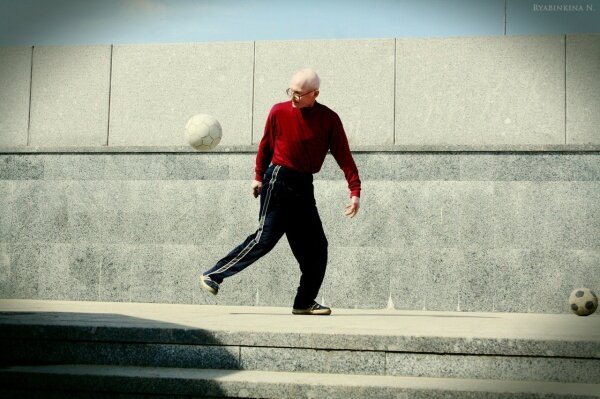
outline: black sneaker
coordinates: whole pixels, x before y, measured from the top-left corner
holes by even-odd
[[[200,279],[200,283],[202,288],[207,291],[216,296],[219,290],[219,284],[211,279],[210,277],[202,275]]]
[[[328,307],[323,306],[315,302],[311,307],[304,309],[299,309],[293,308],[292,313],[292,314],[299,315],[330,315],[332,310]]]

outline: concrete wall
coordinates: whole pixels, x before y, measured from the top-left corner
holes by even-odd
[[[319,299],[334,307],[383,308],[478,311],[567,312],[566,298],[577,286],[600,287],[600,100],[597,73],[600,68],[600,34],[578,36],[319,41],[76,47],[0,48],[0,258],[0,298],[37,298],[290,306],[300,273],[285,240],[269,255],[238,276],[226,281],[217,299],[201,292],[196,277],[257,228],[258,201],[249,196],[255,149],[271,104],[283,100],[290,73],[304,65],[316,68],[323,78],[321,101],[338,111],[344,122],[363,181],[362,209],[353,221],[342,217],[348,187],[331,157],[315,180],[318,205],[330,243],[329,269]],[[185,143],[182,129],[190,115],[203,112],[215,115],[224,127],[224,140],[215,153],[195,153]]]
[[[354,154],[364,182],[361,213],[353,220],[342,216],[348,189],[334,160],[329,156],[315,183],[318,206],[330,244],[329,266],[320,297],[328,306],[356,308],[385,308],[391,300],[398,309],[539,312],[569,312],[566,301],[571,290],[579,286],[600,287],[600,153],[453,153],[359,152]],[[101,153],[93,154],[0,154],[0,298],[28,298],[291,306],[300,271],[284,238],[272,253],[238,275],[225,281],[217,298],[200,290],[197,277],[258,227],[258,201],[249,194],[248,172],[255,162],[253,153],[180,154]]]
[[[31,59],[32,49],[29,47],[14,47],[10,48],[4,47],[0,49],[0,93],[2,93],[0,100],[0,146],[26,146],[28,142],[29,106],[31,79]]]
[[[569,35],[565,36],[519,36],[417,39],[273,41],[155,45],[136,45],[52,47],[45,46],[0,48],[0,88],[4,94],[0,103],[0,146],[186,146],[183,129],[189,117],[198,113],[212,114],[220,120],[224,129],[223,146],[250,145],[259,141],[267,114],[272,104],[287,99],[284,93],[292,72],[306,66],[314,67],[322,76],[321,100],[339,113],[344,123],[351,145],[531,145],[600,144],[599,119],[600,100],[597,73],[600,68],[600,35]]]

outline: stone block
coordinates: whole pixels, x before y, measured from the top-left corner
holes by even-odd
[[[389,247],[394,241],[394,223],[397,210],[395,206],[399,200],[391,187],[395,186],[392,182],[378,181],[366,181],[362,184],[361,203],[358,214],[352,219],[345,216],[345,206],[350,203],[349,192],[346,181],[315,181],[315,195],[318,208],[328,240],[332,246],[371,247]]]
[[[393,144],[394,64],[394,39],[371,39],[366,40],[327,40],[261,41],[256,43],[256,51],[254,93],[253,143],[259,143],[263,135],[266,118],[272,106],[276,103],[289,100],[284,91],[288,88],[290,78],[297,70],[308,67],[315,69],[321,78],[320,94],[317,101],[331,108],[340,116],[351,146],[358,144]],[[367,101],[356,101],[356,93],[360,93],[361,98],[370,99]]]
[[[0,47],[0,91],[3,97],[0,103],[0,146],[26,146],[28,142],[29,116],[31,79],[32,48],[29,46],[16,46],[14,47]]]
[[[35,46],[33,54],[32,87],[31,92],[30,145],[41,146],[102,146],[107,144],[111,57],[111,46]]]
[[[412,247],[394,250],[390,257],[395,262],[390,264],[390,288],[392,301],[397,309],[443,310],[450,311],[455,311],[459,309],[459,301],[462,283],[462,274],[464,270],[464,253],[459,249],[427,247]]]
[[[600,231],[600,225],[597,218],[591,215],[598,214],[600,201],[600,187],[597,182],[572,182],[494,182],[495,214],[495,226],[496,246],[527,249],[544,248],[597,249],[599,244],[597,238]]]
[[[564,36],[527,37],[497,37],[396,39],[396,59],[395,144],[440,145],[448,144],[461,145],[494,144],[561,144],[565,143],[564,94]]]
[[[102,180],[106,174],[108,160],[110,159],[111,155],[99,154],[43,154],[44,179],[49,180]]]
[[[476,249],[465,250],[463,254],[463,262],[456,272],[460,275],[459,286],[459,311],[488,312],[496,311],[496,305],[499,287],[503,287],[512,290],[512,288],[505,286],[505,281],[500,279],[506,276],[498,271],[505,267],[506,257],[501,251],[480,247]]]
[[[49,184],[42,180],[23,180],[14,182],[8,201],[11,211],[8,216],[11,221],[11,229],[7,238],[9,241],[22,242],[38,241],[45,242],[68,242],[71,237],[68,227],[68,211],[65,197],[59,186]]]
[[[474,249],[478,250],[488,248],[494,248],[496,244],[495,227],[497,222],[494,217],[497,204],[494,195],[494,182],[455,182],[450,187],[443,207],[440,208],[440,219],[439,228],[446,233],[444,237],[451,237],[454,233],[459,232],[460,247],[466,250]],[[437,231],[438,227],[434,225],[432,231]],[[449,223],[444,221],[444,217],[449,218]]]
[[[163,296],[164,300],[169,303],[189,303],[214,304],[217,302],[211,294],[204,295],[199,288],[199,278],[203,271],[202,268],[207,258],[210,258],[210,250],[206,245],[202,246],[192,245],[179,245],[172,244],[168,245],[163,245],[162,266],[162,281],[164,293]]]
[[[570,251],[546,249],[532,249],[521,251],[521,268],[526,275],[528,283],[526,290],[530,293],[527,297],[527,311],[537,313],[545,312],[552,313],[570,313],[568,298],[573,289],[578,288],[583,282],[583,286],[597,286],[599,280],[597,276],[598,263],[594,266],[583,264]]]
[[[376,375],[383,375],[385,371],[385,352],[355,351],[328,351],[311,349],[291,348],[241,347],[241,368],[247,370],[263,370],[276,371],[345,374]]]
[[[247,182],[248,191],[249,189],[250,183],[255,179],[255,172],[256,152],[252,153],[232,153],[225,156],[228,164],[229,174],[229,179],[234,180],[239,180]]]
[[[177,176],[170,176],[167,172],[167,161],[174,155],[156,154],[158,153],[148,154],[117,154],[98,155],[95,157],[101,159],[104,164],[102,179],[109,180],[153,180],[168,179],[170,178],[177,179],[181,177]]]
[[[460,218],[462,205],[460,201],[460,191],[455,182],[433,181],[411,181],[407,182],[395,182],[387,185],[387,190],[392,192],[391,197],[396,200],[395,209],[389,211],[389,224],[391,231],[391,245],[401,248],[411,247],[458,248],[462,242],[460,231],[463,222]],[[393,208],[388,205],[388,210]]]
[[[597,153],[580,153],[576,154],[562,153],[522,153],[518,154],[508,153],[494,153],[490,154],[459,154],[460,164],[460,180],[521,181],[597,181],[600,177],[600,159]]]
[[[566,144],[600,144],[600,116],[598,110],[600,106],[600,82],[598,78],[598,72],[600,68],[600,34],[590,34],[588,35],[567,35],[566,50],[566,116],[567,120],[566,127]]]
[[[256,293],[256,306],[290,307],[290,314],[300,281],[301,273],[299,265],[290,248],[285,234],[272,251],[242,272],[243,273],[253,273],[256,286],[246,288],[252,290]]]
[[[16,243],[9,243],[5,242],[0,244],[0,264],[1,268],[0,285],[0,298],[37,298],[40,290],[39,284],[41,267],[46,255],[45,253],[46,245],[28,242]]]
[[[10,364],[60,363],[83,364],[106,364],[130,366],[157,367],[199,368],[204,369],[239,369],[239,346],[189,345],[167,344],[142,342],[138,343],[66,341],[21,340],[16,339],[2,342],[8,344],[1,360]]]
[[[568,313],[568,298],[572,290],[579,287],[597,287],[600,283],[597,271],[600,258],[598,251],[557,249],[553,250],[517,249],[502,249],[494,252],[490,263],[496,267],[495,300],[494,311],[528,313],[534,312],[553,313]]]
[[[42,156],[14,155],[0,155],[0,180],[35,180],[44,178],[44,159]]]
[[[343,308],[385,308],[388,304],[390,283],[391,279],[390,272],[395,259],[390,251],[380,247],[362,247],[338,246],[329,248],[329,260],[325,279],[318,298],[328,306]]]
[[[109,261],[102,264],[100,272],[99,301],[116,302],[128,302],[132,301],[132,296],[134,277],[134,271],[138,272],[145,267],[144,262],[148,260],[147,254],[154,254],[156,257],[156,249],[150,245],[110,245],[111,251],[111,255]],[[156,294],[161,297],[164,297],[162,290],[157,290]],[[150,264],[153,265],[152,259]],[[150,302],[149,298],[146,302]]]
[[[236,219],[257,218],[258,209],[254,212],[249,211],[243,204],[252,204],[248,194],[243,197],[236,196],[241,189],[238,184],[231,184],[231,181],[207,181],[176,180],[160,182],[160,201],[157,205],[163,204],[159,217],[162,216],[164,229],[161,234],[167,242],[175,244],[188,244],[209,245],[213,244],[228,245],[239,244],[238,240],[245,237],[256,229],[256,221],[252,227],[252,231],[240,231],[227,226],[237,226]]]
[[[191,116],[201,113],[210,114],[218,119],[223,129],[222,145],[250,145],[251,137],[253,70],[253,55],[254,47],[252,42],[232,42],[226,43],[163,44],[143,45],[115,45],[113,49],[109,146],[161,146],[188,145],[184,132],[185,125]]]
[[[600,382],[600,373],[595,360],[589,359],[581,359],[528,357],[451,355],[398,353],[386,353],[386,370],[388,375],[423,377],[461,378],[497,380],[573,382],[587,384]]]
[[[164,302],[169,303],[172,296],[171,282],[164,266],[164,252],[162,246],[158,245],[139,245],[128,249],[124,254],[131,257],[130,271],[131,275],[130,292],[130,302],[137,302],[159,303]],[[134,251],[137,247],[141,250],[139,252],[130,254],[130,251]]]
[[[385,154],[386,162],[381,164],[375,164],[370,168],[381,169],[385,177],[384,180],[405,181],[426,181],[431,180],[440,181],[459,180],[461,171],[460,168],[459,160],[454,154],[434,153],[395,153]]]
[[[12,197],[13,186],[14,182],[0,180],[0,242],[8,241],[11,234],[13,214]]]
[[[227,180],[229,173],[228,163],[226,159],[227,155],[223,154],[195,153],[193,154],[171,154],[166,158],[164,166],[165,170],[165,178],[175,180]]]

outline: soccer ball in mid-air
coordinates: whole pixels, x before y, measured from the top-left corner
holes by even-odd
[[[595,312],[598,306],[598,298],[594,292],[587,288],[576,288],[571,294],[569,298],[569,303],[571,310],[575,313],[580,316],[586,316],[591,314]]]
[[[213,149],[220,142],[222,135],[221,125],[215,117],[205,114],[198,114],[191,117],[188,121],[185,127],[185,131],[186,137],[190,145],[195,149],[201,151],[207,151]]]

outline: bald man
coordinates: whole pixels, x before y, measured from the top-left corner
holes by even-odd
[[[356,165],[350,152],[347,138],[340,119],[334,111],[316,101],[319,94],[320,80],[314,69],[303,69],[293,74],[286,92],[291,99],[273,106],[268,116],[256,158],[255,179],[250,185],[254,198],[260,196],[259,227],[254,233],[202,275],[200,279],[202,288],[216,295],[223,280],[239,272],[269,252],[284,234],[300,267],[301,277],[291,313],[306,315],[331,315],[331,309],[316,302],[316,298],[324,278],[327,262],[327,241],[317,209],[314,195],[313,174],[319,172],[329,150],[345,175],[350,194],[350,202],[346,207],[345,216],[354,217],[359,210],[361,183]]]

